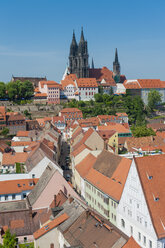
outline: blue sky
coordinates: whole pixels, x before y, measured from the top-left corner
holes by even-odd
[[[159,78],[165,81],[165,65],[164,61],[165,53],[165,17],[164,13],[165,5],[165,0],[91,0],[57,0],[0,0],[0,81],[9,81],[12,75],[17,76],[46,76],[51,80],[60,81],[66,66],[73,29],[75,30],[77,41],[79,41],[81,29],[82,25],[84,29],[84,35],[88,42],[89,58],[89,63],[94,58],[95,67],[107,66],[111,70],[113,64],[115,49],[117,46],[121,68],[121,72],[126,75],[128,79],[137,78]]]

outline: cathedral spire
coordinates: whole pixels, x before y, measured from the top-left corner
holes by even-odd
[[[115,61],[114,61],[116,64],[119,63],[118,60],[118,54],[117,49],[116,47],[115,54]]]
[[[75,33],[73,29],[73,33],[72,42],[71,44],[73,45],[77,45],[76,38],[75,37]]]
[[[94,69],[94,62],[92,57],[92,61],[91,68]]]
[[[86,40],[84,38],[83,27],[81,29],[81,35],[80,42],[84,42]]]

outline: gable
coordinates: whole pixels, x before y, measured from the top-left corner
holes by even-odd
[[[92,133],[85,142],[86,145],[93,150],[103,150],[104,146],[104,142],[103,140],[95,130],[93,133],[92,131]]]
[[[134,160],[133,159],[128,175],[122,195],[120,201],[118,208],[118,212],[120,216],[122,216],[124,220],[129,220],[129,223],[133,223],[131,225],[135,227],[140,228],[141,231],[147,234],[153,238],[157,240],[156,232],[155,231],[152,222],[149,210],[146,202],[144,193],[141,184],[136,167]],[[131,219],[128,214],[129,213],[131,213]],[[128,236],[131,233],[127,233]]]

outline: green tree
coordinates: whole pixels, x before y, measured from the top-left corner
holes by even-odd
[[[104,102],[106,103],[110,101],[111,99],[110,95],[106,94],[105,93],[102,97]]]
[[[159,92],[155,90],[151,90],[148,95],[148,106],[151,112],[153,111],[157,104],[161,103],[161,96],[162,96]]]
[[[7,91],[9,99],[9,100],[13,100],[17,99],[18,93],[18,84],[15,82],[9,82],[6,87],[7,87]]]
[[[81,107],[85,107],[85,102],[81,100],[78,102],[78,106]]]
[[[33,97],[34,92],[34,88],[32,83],[31,82],[27,80],[27,82],[26,80],[23,84],[24,90],[25,88],[25,92],[24,96],[21,97],[24,97],[26,99],[31,97],[32,95]]]
[[[3,128],[2,132],[1,130],[1,135],[6,136],[7,136],[8,132],[9,134],[9,129],[7,128]]]
[[[144,126],[132,126],[131,129],[132,132],[134,137],[142,137],[149,136],[153,135],[154,136],[156,135],[152,128],[147,128],[147,127],[143,125]]]
[[[132,96],[127,96],[126,98],[125,96],[124,106],[128,115],[129,119],[129,123],[132,124],[136,124],[141,125],[145,123],[145,118],[146,114],[145,111],[144,104],[140,96],[130,97]]]
[[[97,92],[94,96],[95,101],[98,102],[103,102],[103,96],[100,94],[98,93]]]
[[[6,87],[5,83],[1,82],[0,83],[0,98],[3,99],[6,97]]]
[[[1,245],[1,247],[6,248],[15,248],[17,243],[16,240],[16,235],[14,234],[12,235],[9,229],[5,232],[5,233],[3,237],[3,245]]]

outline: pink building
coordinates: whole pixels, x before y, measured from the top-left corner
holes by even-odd
[[[47,99],[48,103],[52,103],[59,104],[60,102],[60,93],[61,85],[54,81],[40,81],[39,84],[39,90],[42,94],[43,93],[47,94]]]

